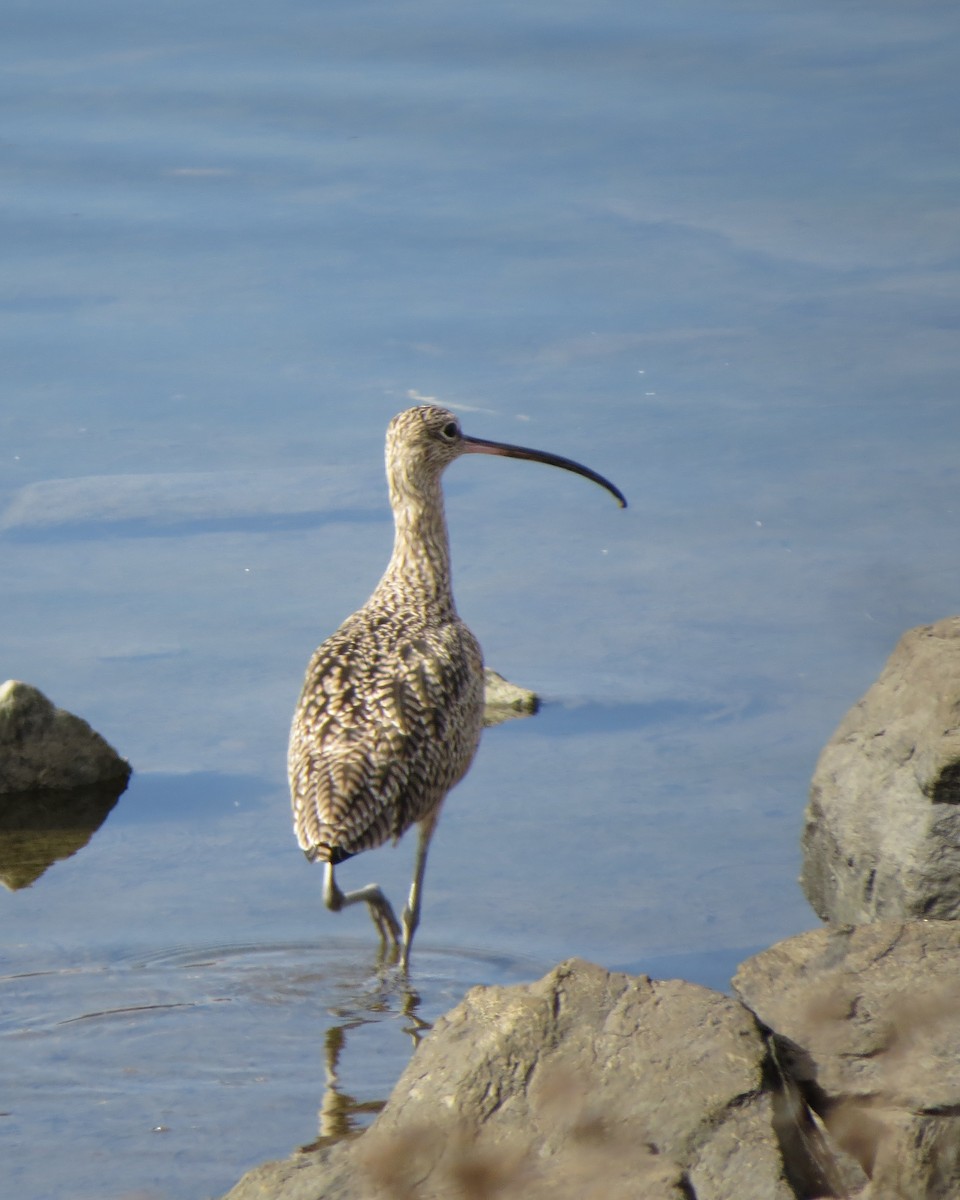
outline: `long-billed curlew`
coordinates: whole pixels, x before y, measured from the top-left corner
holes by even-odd
[[[445,795],[465,774],[477,749],[483,722],[484,684],[482,652],[476,638],[458,616],[451,587],[450,557],[441,486],[442,471],[459,456],[480,453],[539,461],[585,476],[609,490],[625,508],[623,493],[603,477],[570,459],[535,450],[465,436],[455,415],[436,406],[420,406],[399,413],[389,424],[386,442],[386,469],[395,524],[394,548],[387,569],[369,600],[317,649],[311,659],[292,725],[288,762],[295,832],[308,859],[325,863],[324,902],[333,912],[360,901],[366,903],[384,944],[402,945],[401,964],[407,968],[412,938],[419,922],[422,886],[429,844]],[[336,885],[334,867],[357,853],[397,839],[415,822],[420,826],[412,885],[400,928],[389,901],[376,883],[345,893]]]

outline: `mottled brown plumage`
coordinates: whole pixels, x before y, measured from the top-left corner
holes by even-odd
[[[383,939],[399,944],[402,932],[389,903],[376,884],[343,894],[333,878],[335,865],[360,852],[400,837],[413,823],[421,827],[413,884],[403,916],[402,961],[405,967],[419,915],[421,889],[428,845],[445,795],[467,772],[483,729],[483,658],[478,642],[456,612],[451,586],[449,548],[440,480],[445,466],[464,453],[481,453],[533,459],[582,474],[610,490],[625,507],[626,501],[613,485],[580,464],[546,453],[465,437],[452,413],[430,405],[398,413],[387,430],[386,467],[395,524],[394,550],[386,571],[369,600],[317,649],[310,662],[291,731],[288,764],[296,835],[309,859],[326,863],[325,902],[334,911],[356,902],[366,902]]]

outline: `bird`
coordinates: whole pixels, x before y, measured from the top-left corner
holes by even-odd
[[[288,769],[295,835],[308,860],[324,864],[323,900],[330,911],[365,902],[380,937],[381,948],[408,970],[412,940],[420,921],[422,888],[429,847],[446,794],[464,777],[476,753],[484,721],[484,659],[477,639],[457,613],[451,583],[450,553],[441,482],[443,470],[462,455],[481,454],[537,461],[581,475],[607,489],[625,509],[627,502],[621,491],[601,475],[568,458],[528,448],[466,436],[455,414],[437,405],[420,405],[398,413],[388,424],[385,463],[395,529],[393,551],[386,570],[368,601],[315,650],[310,660],[292,722],[288,752]],[[375,883],[345,893],[336,882],[335,868],[353,856],[399,838],[416,823],[419,834],[409,895],[400,922],[382,889]]]

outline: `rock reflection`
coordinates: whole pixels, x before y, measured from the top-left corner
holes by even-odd
[[[122,778],[106,783],[71,789],[41,789],[3,794],[0,798],[0,881],[11,891],[31,886],[55,862],[68,858],[84,847],[103,823],[127,785],[127,778]]]

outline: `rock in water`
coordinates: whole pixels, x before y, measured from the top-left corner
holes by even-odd
[[[468,1197],[525,1200],[823,1200],[958,1200],[960,1183],[960,922],[877,922],[857,928],[818,929],[783,941],[742,964],[733,982],[740,1000],[689,983],[625,976],[573,959],[534,984],[473,989],[422,1041],[377,1121],[356,1139],[333,1141],[247,1173],[225,1200],[450,1200]]]
[[[84,787],[103,782],[128,779],[131,769],[129,765],[86,721],[57,707],[35,687],[11,679],[0,687],[0,795],[44,789],[66,789]]]
[[[906,632],[874,685],[848,713],[819,757],[806,810],[801,883],[810,902],[822,920],[852,924],[903,917],[953,919],[960,917],[960,617],[953,617]]]
[[[572,959],[529,986],[475,988],[421,1043],[380,1116],[361,1137],[253,1170],[229,1193],[229,1200],[364,1200],[380,1197],[439,1200],[470,1196],[517,1200],[685,1200],[796,1200],[774,1128],[783,1097],[774,1085],[765,1036],[750,1012],[732,998],[689,983],[631,977]],[[810,1186],[802,1195],[823,1195],[826,1189]]]
[[[485,692],[484,726],[489,727],[514,719],[537,714],[540,704],[539,697],[533,692],[511,683],[498,673],[486,667],[484,672]]]

